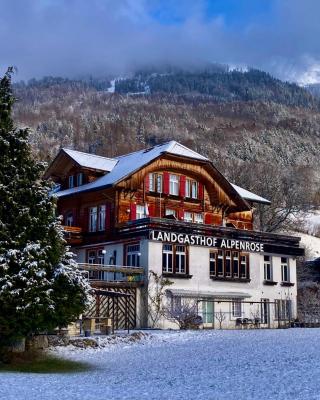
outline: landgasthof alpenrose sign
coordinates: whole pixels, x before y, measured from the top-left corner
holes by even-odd
[[[243,323],[255,323],[262,327],[278,327],[281,322],[296,318],[297,300],[296,259],[303,254],[298,237],[260,232],[253,230],[255,204],[269,204],[268,200],[228,181],[207,158],[174,141],[160,145],[114,158],[103,157],[62,148],[47,170],[46,177],[54,180],[59,212],[62,216],[67,240],[76,256],[79,267],[87,272],[92,286],[105,295],[95,303],[93,314],[106,313],[112,317],[115,328],[151,327],[150,314],[153,285],[150,272],[169,280],[171,284],[166,287],[161,298],[162,306],[168,310],[157,320],[156,328],[177,328],[171,316],[179,309],[193,301],[196,306],[196,313],[201,319],[203,328],[215,328],[220,317],[224,319],[224,327],[234,328]],[[112,309],[107,308],[111,297]]]

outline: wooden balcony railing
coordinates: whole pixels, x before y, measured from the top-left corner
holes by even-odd
[[[78,265],[80,270],[87,272],[89,281],[96,286],[102,286],[105,284],[112,284],[116,286],[142,286],[144,279],[144,268],[140,267],[123,266],[113,265],[92,264],[86,263],[79,263]]]
[[[64,235],[66,240],[67,240],[68,244],[73,245],[81,244],[83,240],[82,232],[82,228],[81,227],[69,226],[63,226]]]

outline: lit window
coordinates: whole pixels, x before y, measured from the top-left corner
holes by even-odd
[[[81,186],[83,183],[83,173],[79,173],[77,176],[77,186]]]
[[[235,317],[241,317],[242,314],[241,309],[241,301],[236,300],[232,302],[232,316]]]
[[[127,245],[126,250],[126,265],[129,266],[140,267],[140,257],[141,255],[140,250],[140,246],[139,244],[135,244],[133,245]]]
[[[288,258],[286,257],[281,257],[281,270],[282,282],[289,282],[290,279],[289,274],[289,267]]]
[[[104,231],[105,230],[106,212],[106,206],[104,205],[100,205],[102,206],[99,206],[98,226],[98,230],[100,231]]]
[[[184,221],[187,222],[193,222],[192,215],[192,213],[190,212],[184,212]]]
[[[169,194],[174,195],[179,195],[179,177],[176,175],[170,174],[169,181]]]
[[[137,205],[136,208],[136,219],[140,219],[145,218],[146,214],[145,216],[145,206],[143,205]]]
[[[194,221],[195,223],[199,223],[203,224],[204,220],[203,219],[203,214],[201,213],[195,213],[194,216]]]
[[[97,230],[97,207],[90,207],[89,210],[89,231],[92,232],[96,232]]]
[[[271,256],[264,255],[264,280],[268,281],[272,281],[272,267]]]
[[[74,186],[74,176],[72,175],[73,176],[69,176],[69,188],[73,188]]]

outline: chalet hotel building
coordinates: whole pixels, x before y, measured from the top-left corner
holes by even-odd
[[[257,203],[268,205],[269,201],[230,182],[217,170],[209,159],[174,141],[114,158],[103,157],[62,148],[46,172],[46,178],[51,178],[56,184],[54,190],[67,239],[77,257],[79,268],[85,270],[93,287],[107,293],[113,292],[119,296],[117,306],[108,311],[108,295],[106,299],[104,312],[96,304],[94,314],[105,313],[112,317],[116,328],[123,327],[123,313],[127,313],[131,328],[151,326],[150,309],[156,286],[150,271],[169,279],[172,284],[164,288],[161,301],[168,312],[155,323],[158,328],[177,328],[172,315],[191,302],[197,302],[197,315],[202,317],[203,327],[218,327],[231,328],[253,324],[260,327],[278,327],[281,321],[296,318],[296,258],[304,253],[299,246],[299,238],[275,234],[253,231],[254,208]],[[125,311],[121,306],[123,299],[120,293],[124,294],[128,306]]]

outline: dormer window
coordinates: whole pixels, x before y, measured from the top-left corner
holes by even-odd
[[[70,175],[72,176],[69,176],[69,188],[73,188],[74,186],[74,175]]]
[[[83,183],[83,173],[81,172],[82,173],[78,173],[77,176],[77,186],[81,186]]]

